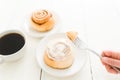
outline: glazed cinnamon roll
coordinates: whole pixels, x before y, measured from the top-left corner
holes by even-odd
[[[52,15],[49,11],[45,10],[40,10],[33,12],[32,16],[32,20],[36,23],[38,24],[42,24],[48,21],[49,21],[49,20],[52,16]]]
[[[47,49],[45,50],[44,59],[45,63],[49,66],[53,68],[60,69],[64,69],[70,67],[72,64],[74,59],[72,54],[72,50],[70,49],[72,49],[69,44],[68,45],[66,41],[53,41],[55,42],[51,42],[48,46],[47,44]]]

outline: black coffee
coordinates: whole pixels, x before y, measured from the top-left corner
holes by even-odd
[[[21,49],[24,45],[25,43],[24,37],[19,34],[15,33],[9,33],[11,34],[4,35],[4,36],[0,38],[0,54],[5,55],[13,54],[14,53]]]

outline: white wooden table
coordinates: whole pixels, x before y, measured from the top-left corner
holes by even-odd
[[[32,11],[38,9],[48,9],[52,10],[57,13],[58,16],[59,14],[60,19],[62,22],[62,27],[61,31],[64,32],[64,31],[74,29],[78,31],[80,35],[79,36],[88,43],[88,46],[90,46],[95,50],[100,53],[104,50],[108,49],[111,50],[120,51],[120,27],[119,29],[120,23],[120,1],[118,0],[0,0],[0,29],[11,27],[13,26],[18,27],[24,27],[24,21],[26,17],[26,15],[30,13]],[[26,34],[27,44],[27,50],[26,50],[24,58],[18,61],[13,63],[9,63],[1,64],[0,67],[0,80],[120,80],[120,76],[118,75],[114,75],[107,72],[104,67],[101,63],[99,59],[93,54],[89,52],[87,52],[87,58],[85,66],[81,69],[79,73],[73,76],[66,78],[60,78],[54,77],[48,74],[41,69],[38,64],[36,60],[36,52],[35,54],[36,47],[41,39],[37,38],[34,38]]]

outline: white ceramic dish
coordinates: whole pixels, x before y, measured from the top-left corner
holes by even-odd
[[[57,34],[53,34],[48,36],[41,40],[39,44],[38,45],[36,52],[36,55],[37,61],[40,67],[46,72],[53,76],[58,77],[65,77],[74,75],[76,73],[81,70],[84,65],[86,60],[86,56],[85,51],[78,51],[74,46],[70,40],[66,37],[65,33],[55,33]],[[71,67],[70,67],[67,69],[60,70],[58,69],[54,69],[48,66],[44,63],[44,59],[43,59],[45,48],[48,41],[49,43],[49,40],[54,40],[55,38],[60,39],[61,38],[65,38],[69,40],[73,46],[74,50],[74,54],[75,58],[74,62]]]
[[[45,32],[40,32],[33,29],[31,24],[30,23],[30,19],[31,15],[27,15],[27,18],[26,16],[24,27],[25,25],[24,29],[27,34],[33,37],[34,37],[38,38],[43,37],[49,34],[54,33],[61,29],[62,25],[61,27],[61,23],[60,19],[56,13],[52,11],[53,16],[55,20],[55,24],[52,30]]]

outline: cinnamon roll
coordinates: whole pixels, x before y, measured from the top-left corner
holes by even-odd
[[[48,21],[49,21],[49,20],[52,16],[52,15],[49,11],[45,10],[41,10],[33,12],[32,16],[32,20],[36,23],[38,24],[42,24]]]
[[[74,59],[72,53],[71,47],[64,41],[60,41],[56,42],[56,41],[48,45],[46,51],[45,49],[44,59],[45,63],[49,66],[53,68],[60,69],[64,69],[70,67],[72,64]]]
[[[53,17],[52,13],[47,10],[38,10],[34,12],[33,13],[31,17],[31,20],[30,21],[33,28],[35,30],[42,32],[48,31],[52,29],[54,27],[55,21]]]

